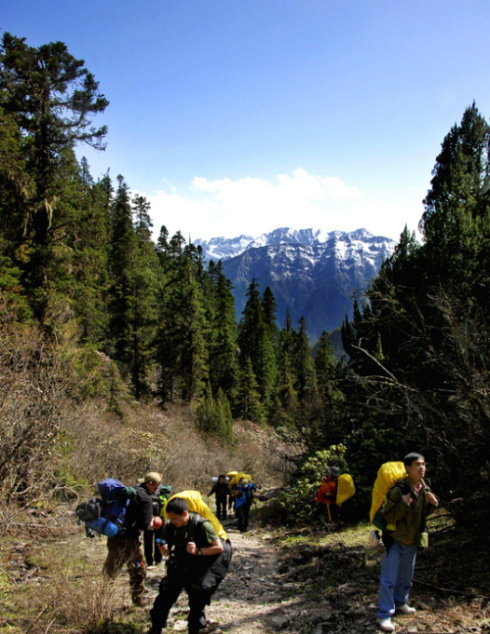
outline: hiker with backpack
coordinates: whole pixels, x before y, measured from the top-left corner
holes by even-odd
[[[336,502],[337,500],[337,495],[338,479],[340,474],[340,470],[338,466],[332,466],[327,470],[327,474],[323,477],[316,495],[316,505],[317,503],[316,515],[321,515],[326,513],[328,522],[333,528],[338,519],[339,512],[339,508]]]
[[[145,559],[148,569],[160,564],[162,560],[162,555],[158,547],[157,540],[163,538],[163,522],[161,527],[157,529],[150,528],[145,530],[143,534],[143,538]],[[153,515],[157,517],[161,516],[166,503],[172,491],[172,487],[164,484],[160,484],[157,490],[151,495],[153,508]]]
[[[216,501],[216,514],[218,519],[227,519],[227,502],[231,497],[231,492],[227,480],[226,475],[221,474],[213,485],[208,495],[208,497],[214,494]]]
[[[390,632],[395,629],[391,618],[395,612],[403,614],[413,614],[417,610],[408,604],[408,599],[414,571],[417,546],[427,546],[427,535],[425,531],[426,516],[433,512],[438,506],[438,500],[424,481],[426,466],[424,457],[419,453],[411,452],[403,460],[406,476],[396,482],[388,492],[384,503],[376,515],[381,514],[385,524],[373,523],[383,528],[383,541],[385,548],[381,568],[377,616],[378,625],[383,631]],[[389,465],[399,463],[385,463]]]
[[[131,489],[132,495],[126,501],[124,516],[121,529],[116,535],[108,537],[107,542],[108,553],[103,569],[105,576],[111,580],[115,579],[126,564],[129,575],[129,581],[133,605],[144,606],[145,602],[143,596],[146,590],[144,582],[146,575],[146,567],[140,541],[140,532],[149,529],[161,528],[162,524],[161,517],[153,515],[153,507],[151,495],[157,491],[161,481],[161,474],[154,472],[148,472],[137,486]],[[125,494],[121,493],[120,498]]]
[[[205,607],[210,604],[212,596],[228,571],[231,559],[231,545],[223,528],[218,521],[216,529],[211,521],[197,513],[189,510],[189,501],[176,495],[167,502],[165,513],[168,520],[163,532],[164,543],[159,546],[163,555],[168,556],[167,565],[167,576],[160,581],[159,591],[150,613],[152,625],[146,634],[160,634],[166,625],[169,612],[183,590],[187,592],[189,602],[188,627],[188,634],[198,634],[206,625]]]
[[[234,498],[235,512],[238,522],[238,528],[240,532],[246,532],[248,529],[250,509],[254,498],[254,493],[256,490],[256,486],[246,478],[241,478],[238,484],[234,489]]]

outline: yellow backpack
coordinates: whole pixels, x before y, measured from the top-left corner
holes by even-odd
[[[353,479],[351,475],[347,473],[338,476],[337,486],[336,503],[340,508],[343,503],[349,499],[354,495],[356,490]]]
[[[168,516],[166,512],[166,507],[169,501],[175,498],[181,498],[187,501],[189,511],[197,513],[205,519],[210,521],[216,533],[222,540],[227,541],[228,539],[228,535],[217,518],[212,512],[208,506],[203,500],[200,491],[188,490],[173,494],[168,500],[164,510],[164,515],[168,520]]]
[[[372,502],[370,512],[370,520],[375,526],[384,530],[395,530],[395,525],[387,524],[383,517],[380,517],[380,511],[388,493],[398,480],[403,479],[408,475],[403,462],[399,461],[392,461],[382,464],[378,471],[376,479],[373,487],[372,496]]]
[[[230,488],[236,485],[238,485],[241,479],[245,479],[249,482],[252,482],[252,476],[243,472],[229,472],[234,474],[229,482],[229,484]]]

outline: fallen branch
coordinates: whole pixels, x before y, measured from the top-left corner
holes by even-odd
[[[429,531],[431,536],[435,535],[439,535],[449,531],[455,529],[455,526],[453,525],[449,525],[451,526],[446,526],[439,529]]]
[[[310,561],[309,563],[299,566],[294,567],[292,570],[286,573],[282,574],[281,579],[281,583],[300,576],[304,573],[308,572],[310,576],[314,574],[317,574],[318,570],[318,563],[314,564]]]
[[[30,626],[25,630],[25,634],[27,634],[31,631],[41,618],[48,609],[51,606],[45,606],[39,613]],[[58,611],[58,609],[55,610]]]
[[[490,602],[490,596],[482,595],[477,593],[473,593],[455,590],[456,589],[445,588],[428,583],[413,579],[413,583],[425,587],[429,589],[448,594],[462,596],[469,598],[479,598]]]

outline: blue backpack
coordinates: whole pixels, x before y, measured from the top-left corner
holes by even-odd
[[[83,503],[77,507],[77,516],[84,522],[87,529],[110,537],[123,534],[125,529],[126,512],[131,500],[136,497],[136,492],[134,488],[128,487],[118,480],[110,478],[99,482],[97,486],[101,499],[93,498],[87,503]],[[85,506],[90,503],[97,502],[97,512],[95,512],[95,507],[90,509],[93,513],[92,517],[82,517],[81,508],[83,506],[86,512]]]

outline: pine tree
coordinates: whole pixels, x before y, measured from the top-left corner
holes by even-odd
[[[293,359],[296,381],[296,388],[300,404],[303,406],[317,399],[317,389],[314,362],[308,337],[306,329],[306,322],[303,316],[299,321],[299,329],[294,339]]]
[[[180,362],[179,373],[182,383],[182,397],[189,401],[199,395],[209,377],[208,356],[206,344],[206,331],[208,326],[206,321],[203,295],[197,279],[195,266],[190,255],[185,256],[182,285],[179,296],[181,312],[178,318],[180,322]]]
[[[71,171],[72,157],[70,153],[75,143],[84,142],[101,149],[106,131],[104,127],[96,129],[90,126],[90,117],[104,110],[109,103],[98,91],[98,84],[84,66],[84,62],[69,55],[66,45],[60,42],[51,43],[35,48],[28,46],[23,39],[4,33],[0,50],[0,91],[5,112],[14,119],[22,135],[22,143],[26,159],[26,169],[32,189],[16,220],[21,222],[17,229],[23,237],[23,241],[29,248],[25,250],[28,255],[24,262],[24,282],[28,288],[36,315],[43,323],[52,292],[50,286],[52,274],[57,275],[60,270],[50,265],[59,241],[60,213],[63,208],[63,188],[66,184],[67,172]],[[65,205],[63,224],[70,218]]]
[[[196,411],[196,416],[200,427],[203,431],[216,437],[224,444],[232,444],[233,440],[233,421],[229,402],[222,390],[219,389],[215,399],[212,392],[211,386],[208,384],[197,400]]]
[[[149,215],[150,203],[143,197],[138,195],[133,198],[132,207],[134,221],[135,241],[135,249],[132,276],[132,345],[133,351],[131,363],[131,373],[135,396],[138,400],[142,395],[150,392],[150,379],[152,375],[152,366],[154,355],[153,347],[155,342],[156,330],[158,317],[159,279],[160,270],[158,258],[151,236],[152,223]]]
[[[74,263],[74,280],[72,294],[72,300],[79,327],[79,337],[81,342],[90,344],[98,348],[105,348],[110,318],[107,302],[111,280],[109,275],[112,232],[111,219],[111,209],[113,192],[112,183],[108,175],[94,184],[86,162],[83,158],[80,167],[80,199],[81,219],[73,233]]]
[[[28,301],[23,291],[21,282],[23,261],[27,255],[21,247],[23,239],[24,225],[24,216],[23,211],[31,194],[32,185],[27,171],[22,146],[22,134],[12,114],[6,112],[0,106],[0,305],[0,314],[3,319],[11,318],[22,321],[29,319],[31,315],[28,306]]]
[[[338,387],[338,374],[337,363],[334,357],[333,349],[327,333],[323,330],[317,343],[314,358],[318,390],[321,401],[321,413],[322,421],[320,427],[320,435],[323,436],[322,446],[329,446],[337,444],[343,440],[342,433],[339,423],[345,403],[344,395]]]
[[[238,340],[242,362],[251,362],[254,375],[258,385],[262,401],[268,411],[272,403],[277,372],[276,358],[270,330],[264,319],[257,281],[253,280],[249,286],[247,294],[247,299],[239,326],[239,333]]]
[[[198,267],[194,249],[187,247],[180,232],[176,233],[168,243],[164,232],[161,232],[158,248],[158,253],[162,268],[163,287],[161,292],[159,326],[157,338],[157,360],[160,370],[160,395],[163,403],[177,396],[189,401],[200,397],[209,379],[208,351],[207,346],[209,325],[207,321],[204,297],[198,279]]]
[[[132,276],[135,257],[136,241],[132,221],[132,212],[128,187],[122,176],[118,176],[118,189],[113,203],[112,214],[112,246],[110,256],[111,277],[110,302],[110,336],[111,346],[108,351],[116,360],[122,364],[123,369],[128,369],[130,365],[132,356],[132,297],[133,285]]]
[[[239,371],[238,366],[238,350],[234,300],[231,288],[231,283],[223,273],[221,261],[215,266],[211,262],[208,268],[208,275],[212,282],[207,297],[211,300],[207,302],[210,317],[210,329],[209,356],[210,378],[214,393],[221,389],[233,402],[236,395]]]
[[[293,365],[294,345],[296,333],[293,329],[289,311],[287,310],[283,329],[279,332],[277,347],[277,365],[278,369],[276,386],[275,391],[275,401],[271,416],[271,422],[276,426],[292,426],[298,418],[299,406],[298,395],[295,388],[296,378]]]
[[[259,423],[265,422],[266,418],[266,412],[260,396],[259,389],[252,365],[251,360],[248,358],[242,361],[240,372],[240,377],[239,390],[237,400],[237,406],[238,414],[241,418],[253,421]]]
[[[264,291],[261,303],[263,318],[266,325],[268,327],[271,339],[274,344],[277,340],[278,332],[278,328],[276,319],[277,305],[274,295],[270,287],[268,285]]]

